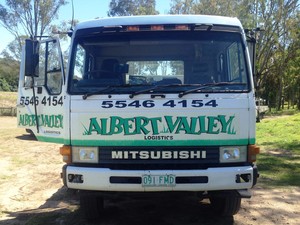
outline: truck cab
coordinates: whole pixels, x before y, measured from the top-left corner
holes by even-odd
[[[64,185],[70,189],[79,190],[81,194],[81,205],[90,217],[95,216],[103,204],[103,196],[116,193],[190,192],[197,193],[209,199],[221,215],[232,215],[238,212],[242,198],[251,196],[249,191],[256,183],[258,174],[255,162],[259,149],[255,144],[255,133],[256,111],[252,70],[244,31],[238,19],[218,16],[186,15],[174,16],[141,16],[106,18],[80,23],[74,28],[66,71],[57,39],[27,41],[21,66],[18,105],[18,125],[32,130],[39,141],[62,143],[60,151],[66,164],[62,174]]]

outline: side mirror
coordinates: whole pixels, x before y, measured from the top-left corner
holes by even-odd
[[[25,76],[38,77],[38,66],[39,62],[38,45],[38,41],[33,40],[29,39],[26,39],[25,42]]]
[[[255,65],[256,55],[255,51],[256,39],[254,37],[254,33],[251,32],[250,35],[247,35],[247,42],[249,53],[251,65],[253,74],[255,74]]]

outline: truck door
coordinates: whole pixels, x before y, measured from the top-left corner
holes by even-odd
[[[20,76],[18,92],[17,109],[18,126],[30,130],[36,137],[40,141],[62,143],[66,143],[67,139],[64,129],[66,126],[67,117],[65,111],[68,108],[66,102],[64,91],[65,83],[65,79],[62,54],[58,40],[53,38],[41,41],[33,40],[27,40],[23,52],[20,70]]]

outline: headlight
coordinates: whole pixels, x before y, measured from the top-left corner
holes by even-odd
[[[98,147],[81,147],[73,146],[72,149],[72,160],[73,162],[84,163],[98,163]]]
[[[246,162],[247,158],[247,147],[245,146],[223,146],[225,147],[220,147],[220,162],[223,163],[227,163],[242,162]]]

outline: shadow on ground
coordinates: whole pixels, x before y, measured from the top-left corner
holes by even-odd
[[[190,196],[142,198],[117,197],[113,199],[105,200],[105,208],[99,219],[95,221],[88,221],[83,218],[83,214],[79,208],[78,194],[67,190],[65,188],[61,188],[50,198],[45,203],[36,209],[14,212],[3,212],[9,215],[11,219],[4,221],[0,221],[1,225],[15,224],[34,225],[80,225],[84,224],[89,225],[140,225],[183,225],[208,225],[212,224],[217,225],[231,225],[235,223],[233,217],[218,217],[214,215],[208,202],[204,201],[200,202],[196,196]]]
[[[20,140],[33,141],[37,141],[36,137],[32,134],[31,134],[27,133],[29,134],[25,134],[15,137]]]

